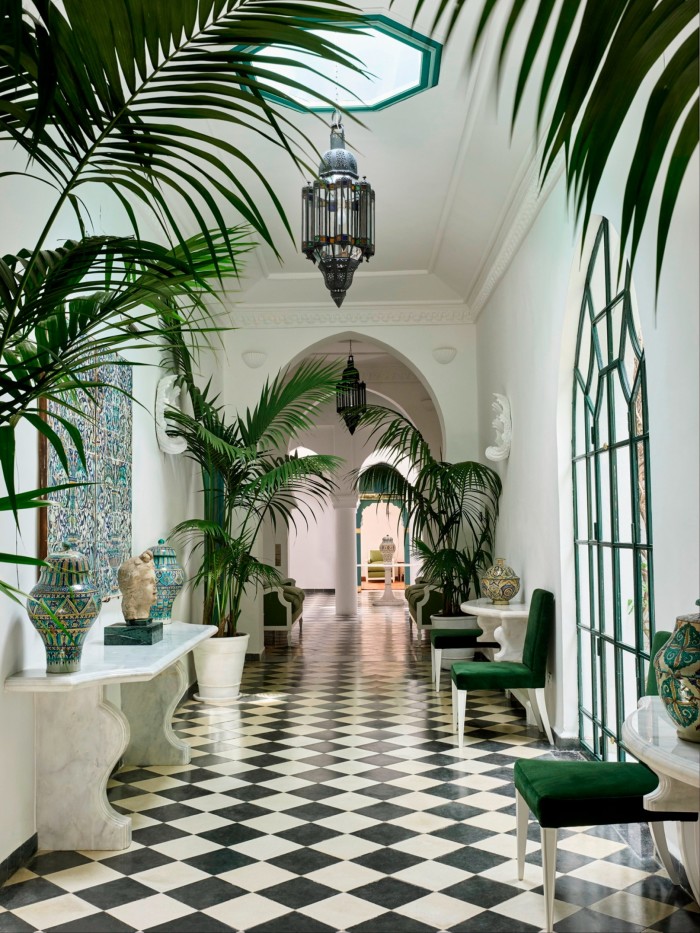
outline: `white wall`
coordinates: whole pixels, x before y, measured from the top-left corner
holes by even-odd
[[[326,327],[292,325],[269,327],[237,329],[226,334],[226,358],[221,360],[225,380],[223,400],[237,410],[256,403],[266,378],[272,377],[282,368],[301,360],[310,348],[317,349],[318,344],[331,338],[364,338],[385,347],[422,379],[442,421],[447,442],[442,455],[449,460],[476,459],[478,454],[478,421],[476,403],[476,329],[474,325],[454,324],[396,326],[387,324],[355,327],[351,331],[333,324]],[[241,360],[241,353],[248,350],[260,350],[268,354],[264,365],[257,369],[248,369]],[[431,349],[441,346],[454,346],[458,351],[454,360],[446,365],[435,362]]]
[[[478,320],[478,379],[481,451],[492,441],[490,402],[494,391],[508,395],[513,413],[513,442],[509,460],[496,465],[504,484],[496,549],[520,572],[525,593],[539,586],[552,590],[557,598],[557,625],[553,664],[556,686],[550,686],[548,701],[559,734],[577,736],[576,644],[572,545],[570,453],[571,372],[580,287],[585,268],[580,269],[577,234],[567,213],[562,183],[553,192]],[[654,303],[654,243],[651,229],[642,241],[635,268],[634,279],[647,362],[651,456],[651,498],[654,529],[656,627],[672,627],[675,616],[691,611],[699,590],[698,426],[700,422],[698,262],[698,177],[696,156],[683,188],[670,239],[657,307]],[[618,173],[612,170],[601,189],[595,208],[618,228],[621,192]]]

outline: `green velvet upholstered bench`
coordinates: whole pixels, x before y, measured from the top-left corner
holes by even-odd
[[[446,649],[460,649],[493,648],[498,647],[498,642],[478,642],[477,639],[484,633],[479,627],[467,624],[471,621],[467,617],[463,628],[431,628],[429,633],[431,644],[431,673],[436,692],[440,690],[442,652]]]
[[[658,854],[672,881],[679,882],[669,853],[662,823],[666,820],[697,820],[698,813],[646,811],[643,797],[658,787],[658,776],[643,764],[632,762],[614,762],[529,759],[516,761],[514,772],[514,781],[516,792],[517,850],[518,878],[523,880],[529,809],[540,823],[545,906],[546,930],[552,931],[556,869],[557,829],[567,827],[649,822]],[[652,648],[651,658],[670,636],[669,632],[657,632]],[[646,688],[648,696],[657,693],[654,672],[651,664]]]

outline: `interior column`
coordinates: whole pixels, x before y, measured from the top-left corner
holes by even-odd
[[[336,557],[335,580],[336,614],[344,618],[353,618],[357,616],[356,533],[356,514],[358,499],[356,492],[351,494],[340,494],[333,496],[333,505],[335,510],[336,530]]]

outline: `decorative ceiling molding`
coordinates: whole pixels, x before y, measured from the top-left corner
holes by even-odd
[[[334,328],[338,327],[396,325],[421,325],[428,326],[473,323],[473,317],[468,306],[461,302],[450,301],[429,303],[401,303],[385,302],[359,303],[338,309],[329,306],[329,301],[314,305],[302,304],[281,306],[276,304],[265,304],[255,305],[242,303],[232,306],[233,325],[238,328],[265,329],[285,327],[316,326]]]
[[[472,320],[476,321],[510,264],[536,219],[539,212],[559,180],[564,170],[564,156],[557,159],[550,171],[544,186],[540,190],[539,177],[540,153],[526,160],[527,167],[514,195],[510,200],[493,242],[487,253],[476,282],[469,295],[467,302],[472,314]]]

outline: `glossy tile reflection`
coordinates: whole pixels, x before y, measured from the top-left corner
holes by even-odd
[[[513,765],[519,756],[551,756],[549,745],[500,694],[476,693],[470,696],[464,749],[460,752],[452,735],[448,682],[438,697],[430,685],[429,649],[411,640],[403,611],[374,608],[372,593],[364,593],[359,621],[337,621],[330,597],[310,595],[305,602],[303,641],[295,629],[292,648],[270,644],[264,663],[247,663],[241,702],[221,708],[188,701],[177,712],[175,729],[193,748],[189,765],[125,769],[115,776],[108,791],[114,807],[134,818],[133,846],[124,852],[44,852],[0,890],[0,931],[245,931],[251,933],[466,931],[539,931],[544,917],[538,827],[531,822],[525,879],[516,881]],[[635,826],[561,831],[555,911],[557,931],[688,931],[700,928],[700,912],[683,891],[673,886],[654,860],[646,832]]]

